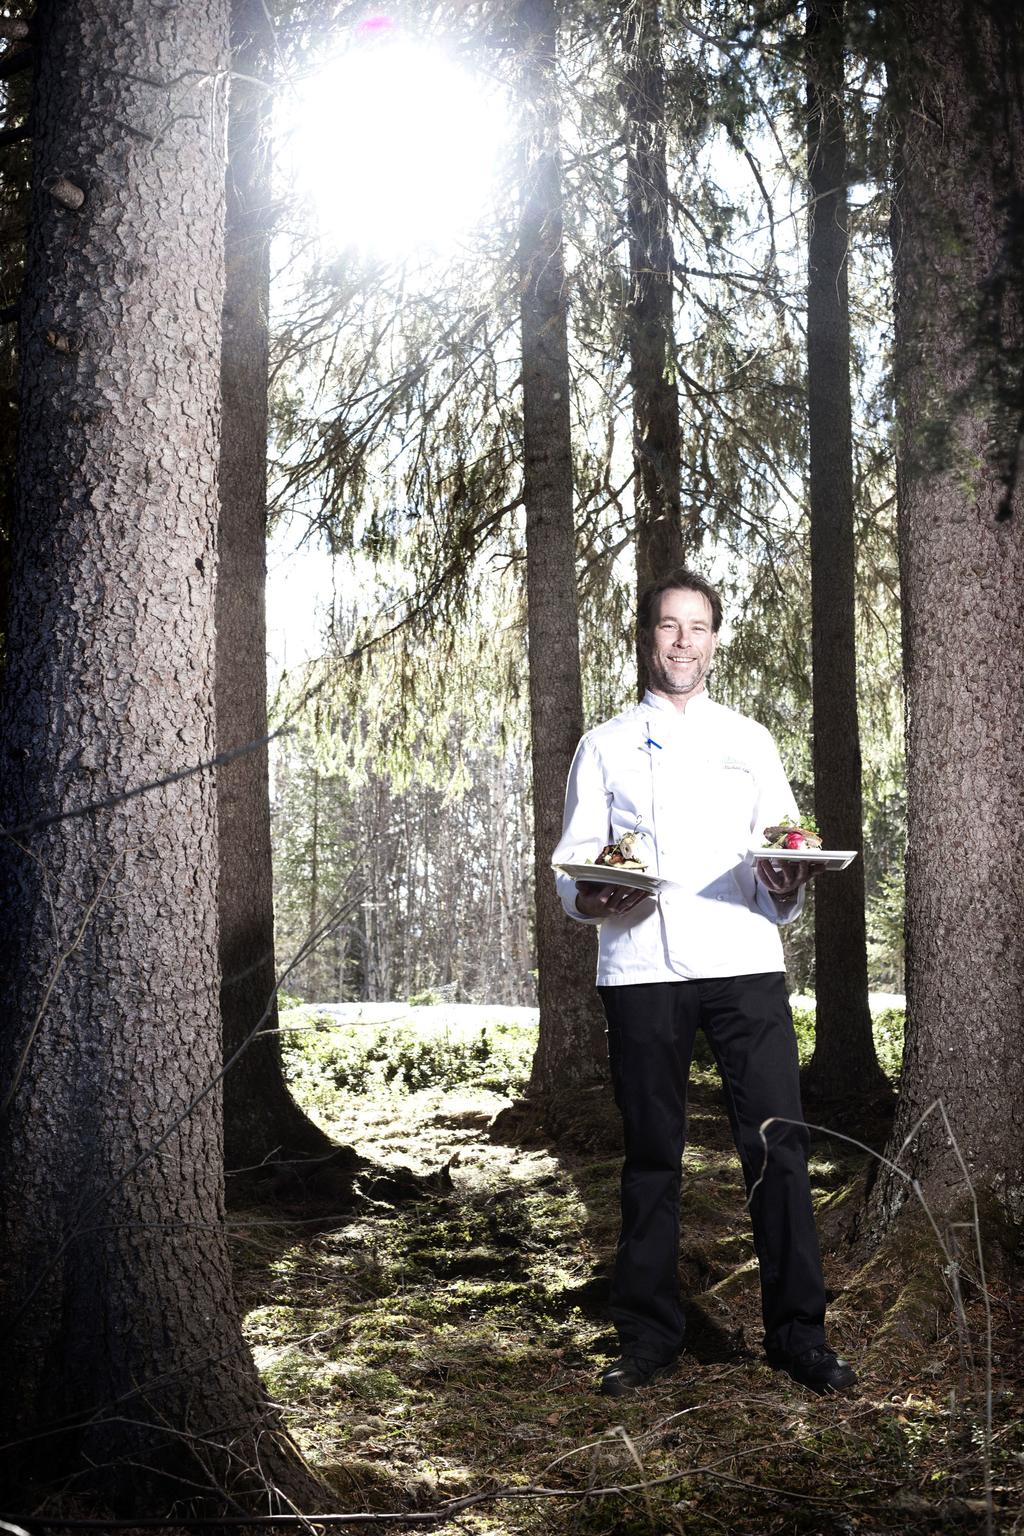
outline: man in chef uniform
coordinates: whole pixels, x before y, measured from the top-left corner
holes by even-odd
[[[767,1360],[816,1393],[845,1392],[855,1386],[855,1373],[826,1344],[824,1283],[809,1186],[794,1034],[779,929],[800,914],[811,865],[752,862],[766,826],[800,818],[775,745],[766,728],[713,700],[705,690],[723,613],[720,597],[701,576],[680,569],[654,584],[640,598],[637,627],[650,683],[642,702],[584,735],[568,778],[563,834],[553,861],[582,863],[627,832],[639,831],[638,858],[670,883],[654,897],[624,887],[557,876],[562,902],[572,919],[599,926],[598,988],[607,1018],[611,1075],[624,1126],[625,1155],[621,1188],[622,1226],[612,1281],[611,1308],[622,1354],[602,1375],[601,1391],[619,1397],[668,1372],[682,1348],[685,1322],[678,1277],[679,1203],[688,1075],[696,1031],[703,1028],[718,1066],[748,1194],[759,1267]]]

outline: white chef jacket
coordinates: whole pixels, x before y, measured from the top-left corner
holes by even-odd
[[[786,818],[798,821],[797,808],[772,737],[763,726],[699,693],[680,712],[670,701],[648,691],[641,703],[588,732],[579,743],[568,779],[562,836],[552,862],[582,862],[596,857],[606,843],[636,829],[641,833],[640,855],[650,870],[673,882],[623,915],[586,919],[575,907],[576,885],[567,875],[556,876],[560,897],[569,916],[580,922],[601,922],[597,985],[645,983],[782,971],[785,967],[778,928],[802,911],[803,896],[780,908],[755,876],[750,848],[761,844],[763,829]]]

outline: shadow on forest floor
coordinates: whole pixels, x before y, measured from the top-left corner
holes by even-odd
[[[832,1341],[858,1365],[862,1387],[852,1399],[818,1400],[761,1363],[758,1285],[737,1163],[713,1074],[696,1071],[685,1165],[681,1270],[690,1301],[688,1347],[675,1374],[627,1401],[600,1397],[595,1382],[616,1341],[606,1318],[607,1274],[616,1236],[619,1132],[614,1108],[602,1091],[581,1102],[556,1145],[548,1143],[520,1110],[497,1117],[509,1101],[491,1092],[467,1089],[318,1094],[315,1107],[327,1130],[377,1164],[401,1164],[421,1174],[446,1170],[420,1198],[396,1205],[368,1196],[342,1217],[315,1208],[234,1212],[236,1276],[258,1365],[306,1456],[337,1493],[339,1510],[427,1510],[466,1495],[516,1487],[521,1493],[482,1503],[431,1529],[509,1536],[572,1531],[585,1536],[701,1536],[705,1533],[908,1533],[986,1531],[984,1322],[977,1298],[968,1309],[969,1336],[956,1328],[943,1284],[940,1254],[925,1244],[900,1276],[892,1264],[852,1269],[842,1232],[862,1190],[867,1158],[819,1136],[812,1145],[811,1169],[826,1255]],[[992,1530],[1014,1530],[1024,1482],[1014,1323],[1006,1296],[994,1294]]]

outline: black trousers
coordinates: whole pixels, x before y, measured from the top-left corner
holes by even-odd
[[[760,1274],[765,1350],[772,1362],[824,1342],[825,1294],[806,1163],[807,1141],[799,1095],[797,1048],[783,972],[715,979],[600,987],[607,1022],[612,1080],[624,1127],[625,1151],[621,1188],[622,1228],[614,1268],[611,1311],[624,1352],[664,1362],[679,1353],[685,1332],[678,1271],[681,1164],[685,1140],[687,1083],[697,1028],[704,1030],[721,1074],[729,1117],[747,1189]],[[760,1126],[773,1115],[780,1119],[761,1135]]]

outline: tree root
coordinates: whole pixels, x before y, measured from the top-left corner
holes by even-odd
[[[553,1142],[570,1151],[619,1153],[622,1147],[621,1121],[609,1085],[602,1082],[587,1088],[578,1089],[568,1098],[558,1095],[530,1097],[518,1100],[495,1117],[489,1132],[492,1141],[523,1147],[550,1146]]]
[[[286,1209],[299,1209],[308,1214],[311,1207],[337,1213],[352,1210],[364,1201],[391,1205],[446,1193],[453,1185],[448,1164],[424,1176],[402,1166],[385,1167],[369,1162],[350,1146],[335,1146],[325,1155],[312,1157],[296,1149],[282,1148],[276,1155],[256,1167],[229,1173],[227,1181],[228,1204],[235,1208],[267,1204]]]

